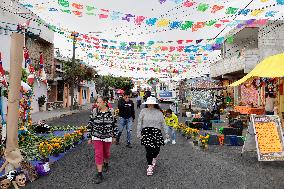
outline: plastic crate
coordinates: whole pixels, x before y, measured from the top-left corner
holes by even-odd
[[[219,138],[218,140],[218,135],[210,135],[208,142],[209,145],[220,145]]]
[[[203,125],[203,129],[206,130],[212,130],[212,123],[204,123]]]
[[[228,146],[238,146],[238,139],[237,135],[225,135],[224,144]]]

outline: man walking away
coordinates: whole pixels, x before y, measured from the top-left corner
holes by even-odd
[[[136,99],[137,104],[137,108],[139,108],[139,110],[142,102],[142,99],[140,95],[138,94],[137,98]]]
[[[135,118],[135,114],[134,105],[133,101],[129,99],[130,93],[129,91],[125,91],[125,92],[122,98],[118,101],[119,117],[119,132],[116,139],[116,144],[119,145],[119,143],[120,137],[123,131],[124,127],[126,127],[127,133],[127,147],[132,149],[131,142],[132,124]]]

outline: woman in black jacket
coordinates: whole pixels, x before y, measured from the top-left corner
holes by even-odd
[[[102,171],[104,166],[105,171],[109,170],[108,169],[110,154],[110,148],[111,144],[115,141],[116,132],[117,128],[115,124],[117,122],[116,121],[113,115],[108,106],[108,98],[98,97],[97,102],[97,108],[93,110],[94,112],[92,117],[89,123],[88,132],[89,144],[93,144],[95,157],[95,160],[98,172],[96,183],[97,184],[101,183],[103,179]]]

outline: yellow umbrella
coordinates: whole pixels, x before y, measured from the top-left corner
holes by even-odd
[[[249,73],[241,79],[235,82],[228,86],[237,86],[241,84],[249,79],[253,77],[262,77],[271,78],[280,77],[284,77],[284,53],[282,53],[280,54],[274,55],[269,57],[265,59],[261,62]]]

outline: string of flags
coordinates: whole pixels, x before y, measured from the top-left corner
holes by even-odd
[[[228,26],[233,27],[238,25],[240,23],[236,22],[231,23],[232,21],[228,19],[216,19],[205,21],[181,20],[172,20],[165,18],[148,17],[146,16],[136,15],[132,13],[123,13],[116,11],[112,11],[108,9],[101,9],[97,8],[93,5],[84,5],[80,3],[68,1],[69,0],[59,0],[58,2],[59,8],[52,8],[41,5],[23,4],[25,7],[39,11],[59,12],[63,13],[77,15],[75,16],[82,17],[83,15],[94,16],[98,16],[99,19],[108,19],[114,21],[123,21],[132,22],[136,25],[140,25],[144,24],[148,26],[165,27],[172,29],[188,30],[190,29],[194,32],[202,28],[207,27],[214,27],[219,28],[222,26]],[[235,7],[230,7],[226,8],[222,5],[212,5],[210,8],[210,5],[205,3],[199,3],[197,7],[197,11],[201,12],[205,12],[209,10],[213,14],[219,11],[224,10],[226,15],[240,15],[247,16],[249,15],[257,17],[264,14],[266,18],[276,17],[274,16],[280,11],[266,10],[269,6],[256,9],[242,9]],[[187,8],[196,4],[197,2],[185,1],[184,4]],[[270,7],[273,6],[284,5],[284,0],[276,0],[276,4],[270,5]]]
[[[188,39],[182,39],[174,41],[156,41],[152,40],[147,42],[120,42],[110,39],[101,39],[85,34],[80,34],[77,39],[78,43],[86,53],[88,58],[97,60],[98,65],[105,65],[111,68],[127,69],[133,71],[138,70],[158,72],[185,73],[193,69],[197,69],[197,64],[203,63],[207,63],[208,54],[204,51],[211,51],[220,49],[222,44],[225,40],[229,43],[234,43],[234,36],[230,36],[213,39],[200,39],[196,40]],[[36,9],[42,11],[48,10],[50,12],[61,12],[67,14],[72,14],[80,17],[84,15],[93,16],[97,16],[101,19],[108,19],[116,21],[120,20],[138,25],[144,24],[148,26],[165,27],[172,29],[177,29],[186,30],[194,32],[206,27],[214,27],[219,28],[223,26],[234,27],[240,28],[245,26],[249,26],[253,27],[267,24],[267,19],[251,19],[246,21],[226,19],[218,19],[206,21],[194,21],[188,20],[174,21],[164,18],[159,18],[135,15],[130,13],[122,13],[105,9],[99,9],[92,6],[84,5],[73,1],[63,0],[58,0],[59,9],[45,6],[47,5],[36,6],[29,4],[23,5],[31,9]],[[195,7],[198,12],[204,13],[209,11],[213,14],[224,10],[226,15],[242,15],[247,16],[249,15],[257,17],[263,15],[267,18],[273,17],[279,12],[264,9],[266,8],[252,10],[248,9],[241,9],[237,7],[227,7],[215,4],[211,5],[204,3],[199,3],[191,1],[182,1],[174,0],[174,2],[182,3],[184,8]],[[37,19],[37,24],[46,26],[51,30],[67,37],[67,40],[71,40],[70,31],[66,29],[48,23],[40,19]],[[276,0],[276,4],[270,6],[284,5],[283,0]],[[140,60],[145,62],[144,67],[136,63]],[[179,58],[171,53],[178,53]],[[103,54],[107,51],[110,51],[110,54]],[[136,54],[130,54],[133,52],[140,52]],[[38,76],[42,74],[39,70]],[[267,3],[267,0],[260,0]],[[184,53],[186,55],[180,55]],[[153,55],[149,54],[156,53]],[[89,50],[92,52],[87,52]]]
[[[171,41],[156,41],[152,40],[147,42],[119,42],[115,40],[102,39],[86,34],[79,34],[77,41],[82,44],[82,46],[90,48],[101,49],[118,49],[128,51],[132,50],[139,52],[143,51],[152,52],[150,51],[159,52],[167,51],[172,52],[195,52],[201,48],[207,51],[211,51],[220,49],[220,45],[226,40],[229,43],[233,43],[235,37],[231,35],[226,37],[220,37],[215,39],[205,39],[191,40],[191,39]],[[266,19],[254,20],[256,19],[251,19],[244,21],[238,23],[237,28],[241,28],[245,26],[255,27],[266,24],[268,20]],[[70,34],[65,36],[71,40],[73,38]],[[177,45],[171,45],[171,43],[177,43]],[[189,43],[196,43],[196,45],[192,45]],[[201,43],[205,43],[205,45],[200,45]]]

